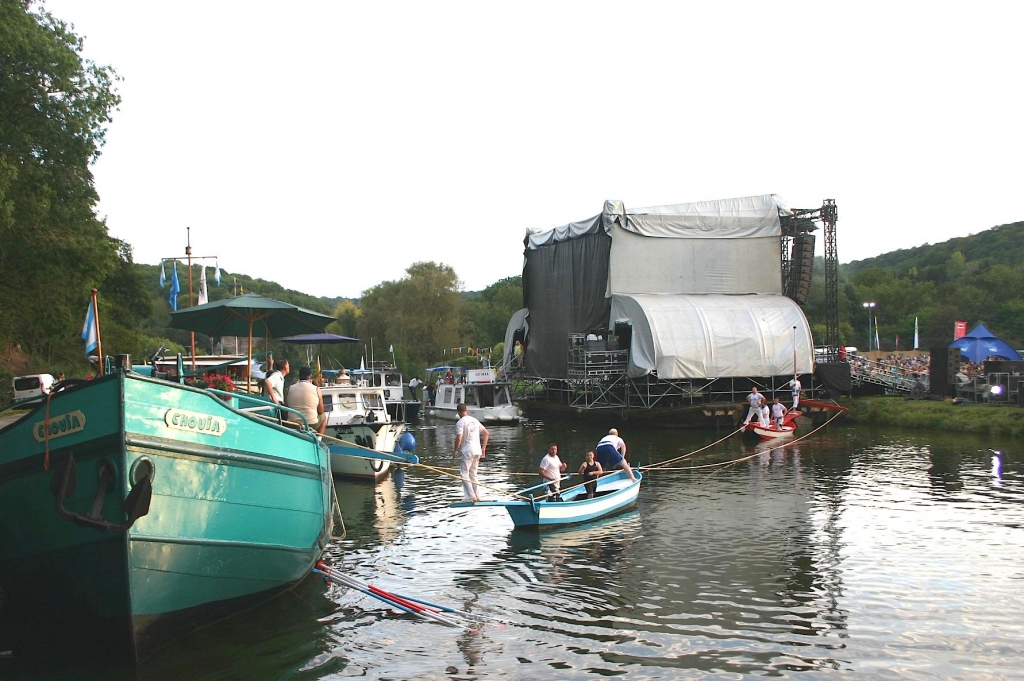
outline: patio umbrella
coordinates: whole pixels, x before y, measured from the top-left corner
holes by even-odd
[[[223,299],[171,313],[171,327],[200,333],[210,336],[244,336],[248,338],[248,367],[252,367],[252,340],[254,335],[269,338],[280,338],[305,333],[321,333],[331,322],[336,321],[333,317],[302,308],[295,305],[253,294],[246,294],[236,297]]]
[[[359,339],[328,333],[314,333],[294,336],[280,339],[281,342],[293,344],[303,344],[307,345],[307,363],[312,364],[312,353],[311,348],[313,345],[355,343],[359,343]],[[317,365],[317,378],[320,377],[319,357]]]

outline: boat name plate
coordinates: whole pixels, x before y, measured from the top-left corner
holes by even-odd
[[[227,420],[221,417],[184,410],[172,408],[165,413],[164,420],[167,426],[171,428],[221,437],[227,428]]]
[[[49,420],[37,421],[33,427],[33,435],[37,442],[42,442],[85,430],[86,418],[83,411],[77,410],[63,414],[50,416]],[[49,437],[47,437],[47,422],[48,424]]]

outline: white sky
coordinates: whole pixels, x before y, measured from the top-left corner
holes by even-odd
[[[607,198],[638,207],[776,192],[792,207],[812,208],[833,197],[839,206],[838,251],[842,262],[977,232],[1023,218],[1020,163],[1024,155],[1024,101],[1019,36],[1024,17],[1022,2],[537,2],[283,2],[47,0],[45,7],[86,37],[85,56],[118,70],[123,101],[94,172],[110,234],[132,243],[138,263],[183,253],[189,225],[194,255],[218,255],[222,268],[271,280],[313,295],[354,297],[382,281],[399,279],[414,261],[436,261],[452,266],[469,291],[520,273],[526,228],[550,228],[598,214]]]

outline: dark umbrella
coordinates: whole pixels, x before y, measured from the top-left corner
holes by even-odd
[[[246,336],[248,340],[248,367],[252,367],[252,340],[254,333],[269,338],[278,338],[305,333],[320,333],[336,318],[255,294],[245,294],[237,297],[223,299],[171,313],[171,327],[201,333],[210,336]]]
[[[280,339],[282,343],[303,344],[307,345],[307,362],[311,362],[311,345],[355,343],[359,342],[359,339],[328,333],[316,333],[293,336]],[[317,378],[319,379],[321,372],[320,367],[319,356],[317,359]]]

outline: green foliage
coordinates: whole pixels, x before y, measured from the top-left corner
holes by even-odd
[[[488,287],[467,301],[466,306],[467,323],[464,330],[465,334],[464,343],[474,347],[492,347],[503,341],[508,323],[513,314],[523,307],[522,276],[516,276],[503,279]]]
[[[79,335],[92,287],[101,289],[100,313],[105,335],[133,350],[136,344],[134,315],[146,310],[134,286],[130,248],[108,236],[105,224],[96,217],[94,209],[97,198],[89,165],[97,158],[111,113],[121,101],[114,87],[117,77],[112,69],[81,58],[82,42],[65,23],[42,10],[32,14],[23,0],[0,0],[0,281],[0,345],[19,344],[41,364],[85,364]]]
[[[946,345],[952,341],[954,323],[959,320],[967,321],[970,326],[983,321],[988,328],[1015,347],[1024,346],[1024,223],[1018,222],[938,244],[896,251],[840,267],[840,320],[850,325],[840,333],[844,344],[862,346],[867,342],[869,319],[862,302],[875,301],[879,328],[878,333],[883,349],[893,349],[899,333],[901,350],[912,348],[915,317],[919,320],[921,350]],[[823,315],[807,310],[812,322],[823,321]]]
[[[400,352],[403,359],[399,366],[423,369],[442,356],[441,350],[458,344],[464,304],[460,294],[460,282],[451,266],[421,261],[410,266],[406,271],[407,276],[397,281],[384,282],[363,292],[360,302],[362,314],[357,321],[358,336],[365,342],[372,341],[381,351],[394,344],[397,359]]]
[[[905,428],[987,435],[1020,437],[1024,436],[1024,421],[1020,417],[1020,411],[1012,407],[984,405],[954,405],[951,400],[943,401],[924,400],[916,401],[895,397],[878,397],[874,398],[862,398],[843,403],[851,409],[845,416],[854,422]]]

